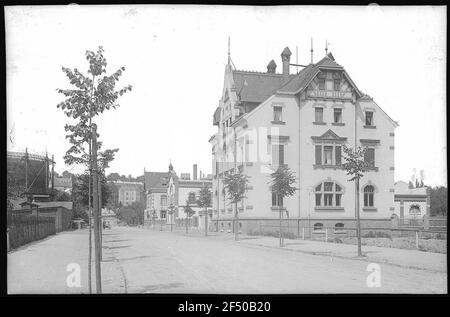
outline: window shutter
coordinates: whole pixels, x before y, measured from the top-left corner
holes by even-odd
[[[279,164],[279,155],[278,151],[279,149],[278,145],[272,145],[272,164],[276,166],[277,165]]]
[[[341,146],[336,146],[335,149],[335,155],[336,161],[336,165],[340,165],[342,164],[341,161]]]
[[[322,156],[321,158],[322,150],[322,146],[320,145],[316,145],[315,148],[315,164],[317,165],[321,165],[322,163]]]

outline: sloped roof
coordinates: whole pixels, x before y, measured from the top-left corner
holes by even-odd
[[[169,173],[167,172],[145,172],[145,186],[148,191],[152,188],[157,188],[166,187],[167,185]],[[174,181],[178,181],[178,176],[174,172],[173,175]]]
[[[288,82],[280,88],[279,87],[278,92],[296,92],[304,89],[320,70],[313,64],[310,64],[303,69],[294,77]]]
[[[279,87],[283,84],[284,78],[282,74],[255,72],[250,72],[237,70],[233,70],[233,78],[237,94],[240,95],[240,100],[243,102],[254,102],[261,103],[274,94]],[[290,78],[294,78],[296,75],[289,75]],[[244,83],[246,84],[244,88]]]
[[[35,204],[37,204],[39,208],[50,208],[59,207],[63,207],[69,210],[72,210],[73,202],[61,201],[52,201],[48,202],[35,202]]]
[[[168,172],[145,172],[144,176],[146,189],[149,189],[155,187],[162,187],[166,180],[168,175]]]
[[[322,68],[320,67],[326,68],[343,69],[343,67],[337,63],[335,61],[333,56],[330,53],[317,63],[315,65],[320,68]]]

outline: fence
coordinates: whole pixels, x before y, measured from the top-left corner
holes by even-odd
[[[13,249],[34,241],[39,240],[56,233],[55,218],[53,217],[45,217],[41,216],[37,217],[32,215],[22,214],[16,214],[8,213],[7,219],[8,231],[9,249]]]

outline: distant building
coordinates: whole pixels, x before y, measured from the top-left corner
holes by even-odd
[[[430,193],[428,187],[413,188],[409,188],[409,184],[403,181],[399,181],[394,184],[394,188],[395,214],[401,219],[416,219],[423,218],[424,215],[430,215]]]
[[[108,224],[112,226],[117,226],[119,222],[119,221],[114,211],[106,208],[102,208],[102,220]]]
[[[55,177],[54,180],[54,189],[61,191],[69,192],[69,194],[72,190],[72,178],[70,177]]]
[[[212,178],[203,177],[201,179],[197,177],[197,165],[195,164],[193,168],[193,179],[191,180],[189,173],[181,173],[179,178],[170,163],[169,172],[145,172],[145,185],[147,192],[147,203],[144,218],[144,222],[147,226],[152,224],[153,219],[160,221],[162,220],[167,224],[173,223],[174,224],[179,223],[180,220],[186,218],[185,208],[188,202],[190,206],[195,213],[192,217],[192,225],[200,228],[204,228],[203,214],[201,209],[197,204],[198,192],[205,186],[211,188]],[[171,191],[168,187],[173,185],[173,195],[169,195]],[[173,213],[170,215],[170,206],[173,205]],[[171,201],[171,196],[174,199]]]
[[[144,188],[144,184],[140,182],[114,181],[113,183],[115,188],[114,198],[115,202],[124,206],[130,205],[134,202],[140,201],[140,200],[145,198]]]

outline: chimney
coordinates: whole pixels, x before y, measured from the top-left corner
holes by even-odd
[[[267,66],[267,73],[275,73],[276,71],[276,66],[277,66],[273,59],[272,59]]]
[[[282,72],[284,77],[288,77],[289,75],[289,67],[291,52],[288,47],[285,47],[285,48],[281,54],[282,60],[283,66],[282,64],[283,69]]]
[[[193,167],[193,180],[197,180],[197,164],[194,164]]]

